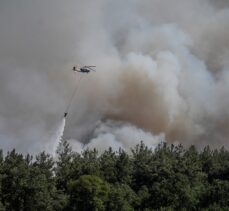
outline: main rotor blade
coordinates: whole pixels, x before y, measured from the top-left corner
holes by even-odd
[[[95,70],[89,67],[86,68],[93,71],[95,71]]]

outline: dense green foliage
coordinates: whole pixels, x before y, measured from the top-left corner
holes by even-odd
[[[186,149],[181,146],[167,145],[163,143],[153,151],[142,143],[135,147],[130,154],[120,149],[117,153],[110,148],[99,156],[97,149],[91,150],[86,150],[80,154],[73,152],[69,144],[65,141],[61,141],[57,150],[57,157],[55,158],[44,152],[41,153],[34,158],[29,155],[24,156],[13,150],[3,157],[3,151],[0,151],[0,211],[7,210],[31,210],[35,211],[44,210],[65,210],[96,211],[110,210],[119,211],[143,210],[147,211],[154,210],[229,210],[229,152],[223,148],[219,150],[211,150],[208,146],[199,152],[194,146]]]

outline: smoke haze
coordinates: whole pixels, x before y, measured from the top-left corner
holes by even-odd
[[[69,0],[65,1],[55,0],[44,1],[26,0],[21,1],[11,0],[2,0],[0,5],[0,148],[7,150],[14,148],[24,153],[45,150],[52,152],[57,140],[52,139],[56,135],[75,85],[79,80],[79,75],[74,75],[71,70],[73,65],[96,65],[97,72],[93,72],[83,77],[78,90],[68,114],[64,133],[64,137],[70,140],[78,149],[86,146],[91,147],[97,147],[101,150],[111,146],[117,149],[121,147],[128,149],[143,140],[149,146],[153,147],[164,139],[170,143],[181,143],[187,146],[191,144],[201,147],[208,144],[213,147],[229,146],[229,10],[229,3],[225,0],[172,0],[168,1],[154,0],[145,0],[139,1],[133,0],[121,1],[99,0],[89,1]]]

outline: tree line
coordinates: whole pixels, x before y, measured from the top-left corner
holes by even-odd
[[[4,155],[2,149],[0,152],[0,211],[7,210],[13,211],[66,210],[89,211],[126,211],[137,210],[141,211],[164,210],[229,210],[229,151],[223,148],[211,150],[208,146],[200,151],[193,146],[185,148],[181,145],[169,145],[163,142],[153,150],[147,146],[142,142],[134,147],[129,154],[121,149],[117,152],[110,148],[101,154],[95,149],[91,150],[87,149],[80,153],[73,152],[71,147],[67,141],[62,140],[57,148],[56,157],[54,158],[48,153],[42,152],[34,157],[30,155],[23,155],[13,150]]]

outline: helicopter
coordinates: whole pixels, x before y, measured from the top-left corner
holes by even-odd
[[[94,68],[97,66],[83,66],[78,69],[77,66],[73,66],[73,69],[71,69],[75,72],[88,73],[92,71],[96,71],[95,70]]]

